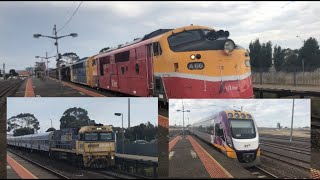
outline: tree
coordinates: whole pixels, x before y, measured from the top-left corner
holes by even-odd
[[[15,131],[19,133],[30,132],[32,131],[28,131],[28,128],[33,130],[31,134],[33,134],[35,129],[35,131],[36,131],[40,129],[39,125],[39,121],[35,117],[33,114],[27,113],[22,113],[20,114],[12,117],[8,119],[7,124],[8,127],[7,131],[9,132],[13,130],[15,133]],[[19,130],[20,129],[22,130]]]
[[[259,58],[260,57],[259,61],[262,61],[258,64],[262,63],[261,64],[262,71],[268,71],[270,68],[272,64],[272,45],[271,41],[266,42],[268,43],[263,43],[261,47],[260,54]]]
[[[106,47],[102,49],[101,49],[99,53],[102,53],[110,49],[110,47]]]
[[[302,60],[304,60],[304,66],[308,69],[314,70],[315,69],[320,67],[320,54],[318,41],[314,38],[310,37],[310,38],[306,40],[302,48],[300,49],[299,54],[299,66],[302,67]]]
[[[56,131],[56,129],[52,127],[51,127],[45,132]]]
[[[9,74],[11,76],[18,76],[19,75],[14,69],[10,69]]]
[[[254,42],[250,42],[249,46],[249,50],[250,60],[251,66],[253,71],[258,71],[259,66],[260,68],[259,63],[260,55],[261,45],[258,38]]]
[[[63,54],[62,53],[61,58],[65,60],[65,62],[73,64],[71,63],[73,63],[79,60],[79,57],[76,53],[72,52],[68,52]]]
[[[70,108],[66,110],[60,120],[60,129],[65,128],[80,128],[83,126],[89,125],[92,121],[92,124],[95,124],[95,121],[89,119],[91,118],[88,117],[88,113],[85,109],[81,108],[73,107],[75,108]]]
[[[249,47],[250,53],[250,61],[252,68],[253,71],[260,71],[260,70],[264,71],[268,71],[272,64],[272,46],[271,41],[269,41],[266,43],[260,44],[259,39],[256,39],[254,42],[250,42]]]
[[[273,57],[274,59],[274,63],[276,71],[281,71],[282,68],[284,63],[285,63],[285,51],[280,47],[282,46],[275,46],[274,49]]]
[[[34,134],[34,129],[26,127],[24,128],[15,129],[13,132],[13,136],[21,136],[25,135]]]

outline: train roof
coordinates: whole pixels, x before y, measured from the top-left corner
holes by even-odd
[[[242,119],[251,119],[253,118],[251,114],[247,112],[243,111],[236,110],[230,109],[228,110],[226,110],[220,111],[214,114],[208,116],[204,118],[203,118],[195,123],[194,124],[200,123],[205,121],[210,120],[214,118],[219,114],[224,113],[228,116],[229,113],[233,114],[232,115],[233,118],[237,112],[240,116],[239,118]],[[245,114],[245,118],[241,118],[241,114]],[[249,117],[251,118],[248,118]]]
[[[110,125],[91,125],[89,126],[85,126],[81,127],[81,130],[80,128],[79,133],[95,132],[108,132],[112,131],[112,126]]]
[[[45,132],[36,134],[32,134],[20,136],[12,136],[9,138],[23,138],[38,137],[45,137],[49,135],[51,133],[52,133],[52,131],[50,132]]]

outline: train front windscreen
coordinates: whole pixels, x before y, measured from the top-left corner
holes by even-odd
[[[251,120],[245,119],[247,120],[239,119],[230,119],[230,125],[232,136],[233,138],[238,139],[252,139],[256,137],[256,132],[253,120]]]
[[[103,132],[99,133],[93,132],[95,133],[85,133],[84,136],[84,141],[100,141],[107,142],[114,141],[114,134],[111,132]]]

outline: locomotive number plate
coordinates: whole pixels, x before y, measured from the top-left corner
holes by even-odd
[[[194,70],[200,70],[204,68],[204,63],[202,62],[190,62],[192,63],[188,63],[187,67],[189,68],[187,69]]]

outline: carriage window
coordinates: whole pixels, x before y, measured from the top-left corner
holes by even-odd
[[[139,64],[136,64],[135,67],[136,74],[139,74]]]
[[[120,52],[122,53],[115,54],[115,62],[122,62],[129,61],[130,53],[130,51],[126,51],[124,52]]]
[[[158,56],[162,54],[162,50],[159,42],[155,42],[154,44],[153,42],[153,54],[154,56]]]

